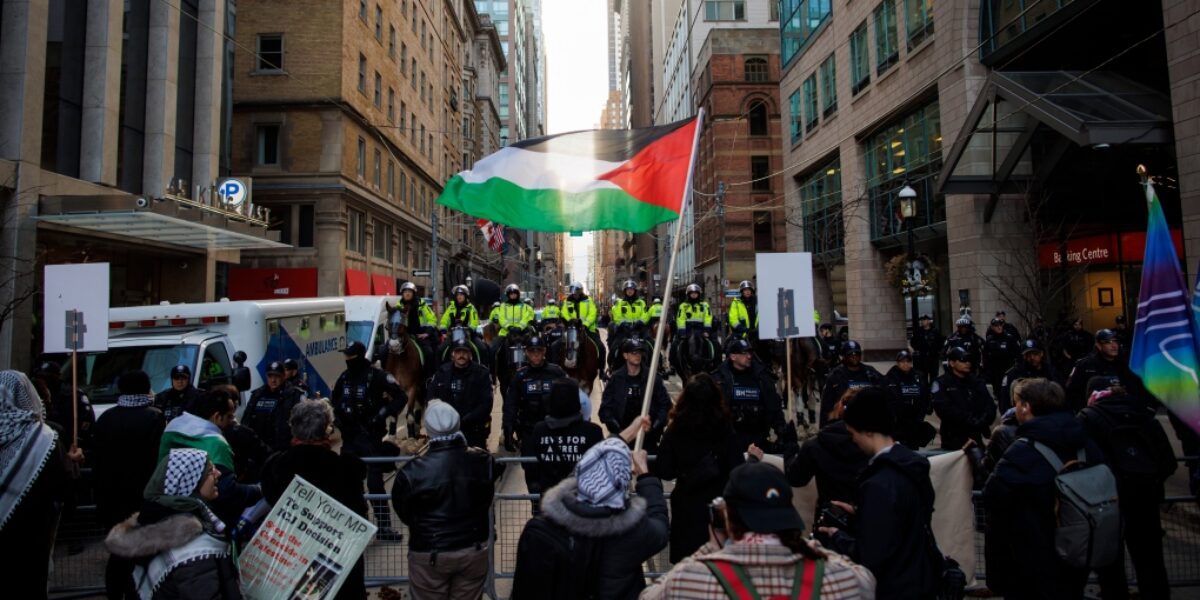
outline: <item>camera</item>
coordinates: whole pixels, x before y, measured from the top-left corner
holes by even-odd
[[[147,208],[149,205],[149,199],[142,197],[138,197],[135,202],[137,208]]]
[[[836,528],[842,531],[848,531],[850,527],[850,514],[836,506],[830,506],[822,509],[818,517],[817,522],[817,527],[831,527]]]

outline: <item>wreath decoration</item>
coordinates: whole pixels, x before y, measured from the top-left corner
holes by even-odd
[[[910,263],[909,254],[900,254],[889,259],[885,265],[886,277],[889,284],[906,295],[916,294],[923,295],[930,293],[937,283],[940,270],[930,256],[922,254],[916,255]]]

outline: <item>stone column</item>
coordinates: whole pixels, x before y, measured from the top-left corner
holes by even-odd
[[[1173,110],[1174,130],[1186,257],[1180,257],[1189,285],[1194,284],[1198,260],[1200,256],[1200,99],[1200,46],[1196,32],[1200,30],[1200,0],[1162,0],[1164,22],[1169,25],[1165,31],[1165,36],[1170,91]]]
[[[197,46],[193,150],[193,185],[209,186],[218,176],[221,141],[222,85],[224,66],[224,41],[221,34],[225,30],[226,0],[201,0],[199,8],[199,20]]]
[[[3,30],[0,34],[0,159],[24,161],[36,168],[40,163],[46,43],[47,35],[48,3],[43,0],[4,0],[1,6]]]
[[[166,2],[151,2],[148,41],[143,188],[142,193],[151,196],[161,195],[171,179],[175,160],[179,45],[179,20],[181,16],[179,9]]]
[[[111,185],[116,185],[117,144],[119,128],[123,4],[123,0],[88,0],[81,138],[80,179]]]

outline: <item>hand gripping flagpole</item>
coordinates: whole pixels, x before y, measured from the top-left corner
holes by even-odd
[[[692,150],[684,186],[679,216],[676,221],[675,232],[672,242],[666,281],[667,293],[663,295],[663,307],[658,328],[656,334],[649,367],[648,382],[644,394],[640,416],[645,417],[648,413],[656,382],[661,349],[667,324],[672,295],[671,288],[673,284],[676,259],[680,245],[684,218],[692,192],[694,171],[699,141],[704,122],[705,111],[701,107],[697,115]],[[645,432],[639,429],[635,442],[634,451],[641,450],[643,445]]]

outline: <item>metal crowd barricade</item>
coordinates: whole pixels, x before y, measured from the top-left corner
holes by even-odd
[[[57,599],[102,594],[104,589],[104,569],[108,554],[102,543],[107,532],[99,522],[94,504],[78,507],[61,521],[57,533],[49,588]],[[1164,553],[1171,587],[1200,587],[1200,506],[1193,496],[1173,496],[1163,502]],[[484,593],[492,599],[506,597],[515,571],[518,541],[525,523],[532,515],[532,503],[537,494],[497,492],[491,508],[493,538],[489,540],[492,566]],[[401,542],[374,541],[364,554],[367,587],[405,585],[408,581],[407,559],[409,532],[393,511],[391,524],[404,536]],[[983,539],[987,516],[975,492],[976,551],[977,577],[982,585],[986,583]],[[647,577],[655,577],[670,569],[666,549],[646,563]],[[512,457],[496,457],[497,463],[505,465],[508,478],[522,476],[516,468],[520,463],[534,462],[534,458]],[[369,463],[405,463],[413,457],[374,457],[365,459]],[[368,500],[386,500],[391,511],[390,494],[365,494]],[[1136,582],[1126,554],[1127,569],[1131,585]]]

